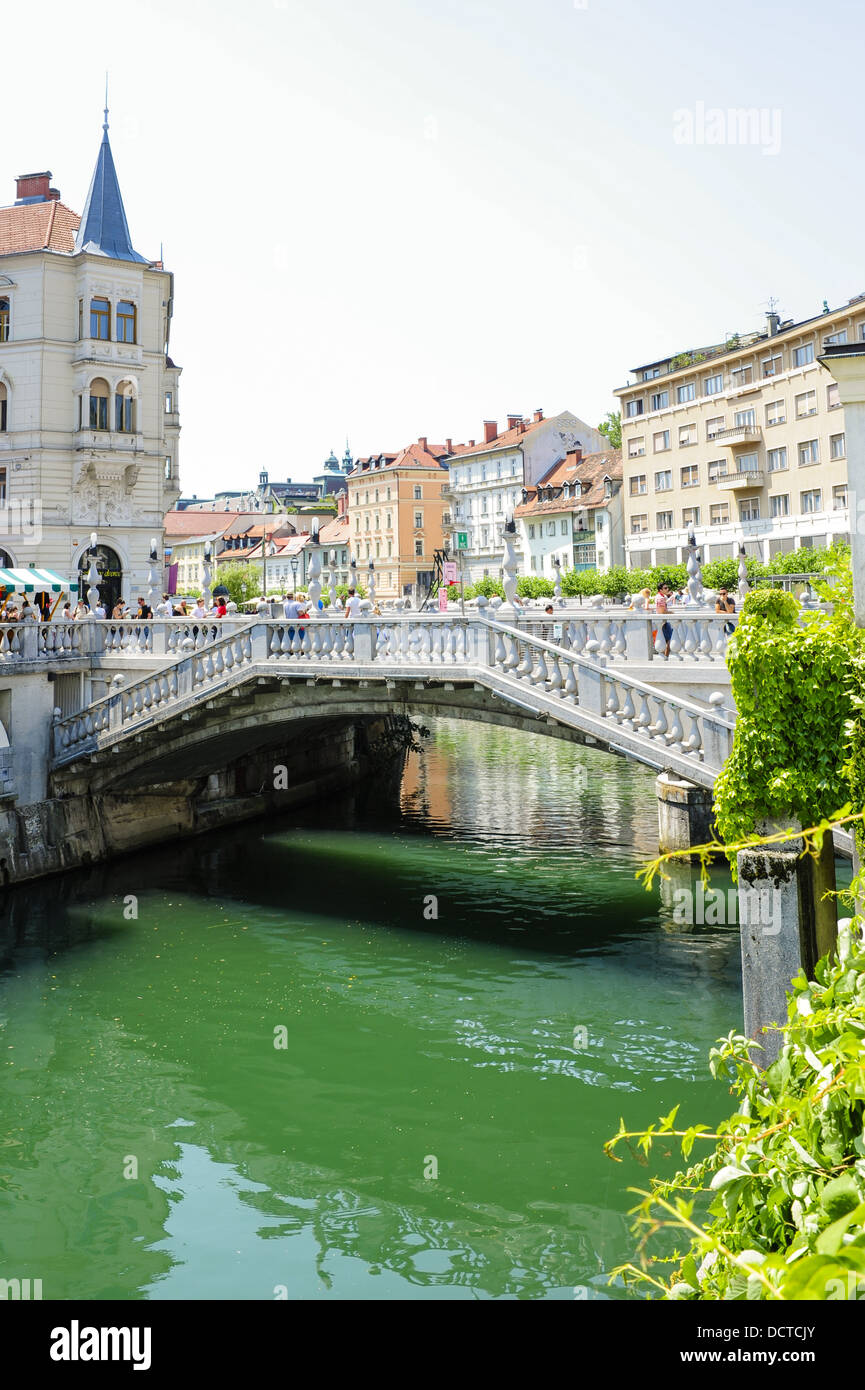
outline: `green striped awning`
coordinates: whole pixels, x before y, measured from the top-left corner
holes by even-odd
[[[62,579],[50,570],[44,569],[8,568],[0,567],[0,588],[19,593],[42,592],[51,592],[58,593],[79,591],[77,581],[69,581]]]

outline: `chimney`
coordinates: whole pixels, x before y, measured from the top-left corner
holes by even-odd
[[[16,201],[21,202],[39,202],[59,198],[59,191],[51,189],[50,182],[52,175],[50,170],[16,177]]]
[[[427,437],[418,437],[418,443],[425,451],[427,448]]]
[[[780,315],[774,312],[767,313],[768,336],[773,337],[778,333],[780,322]]]
[[[492,443],[497,437],[498,432],[497,421],[487,420],[484,423],[484,443]]]
[[[573,453],[575,463],[579,463],[582,458],[582,450],[581,445],[578,441],[571,452]]]
[[[453,453],[453,443],[451,438],[446,438],[446,451],[449,455]]]
[[[475,440],[471,438],[468,442],[468,444],[469,448],[473,448],[475,444]]]
[[[517,414],[507,415],[508,427],[509,430],[514,430],[518,428],[522,421],[522,415]]]
[[[540,423],[544,418],[543,414],[543,410],[539,408],[534,411],[533,419],[535,423]]]

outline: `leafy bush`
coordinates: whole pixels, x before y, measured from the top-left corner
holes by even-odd
[[[666,1299],[830,1300],[862,1298],[865,1293],[865,955],[860,923],[840,923],[837,957],[824,957],[816,966],[814,983],[800,972],[794,979],[778,1060],[764,1072],[748,1055],[753,1042],[732,1033],[709,1055],[713,1075],[728,1081],[738,1100],[736,1112],[711,1134],[705,1124],[673,1131],[677,1108],[640,1136],[626,1133],[624,1123],[606,1148],[611,1157],[619,1144],[635,1140],[646,1155],[659,1135],[678,1137],[685,1161],[698,1141],[716,1141],[709,1156],[668,1180],[654,1179],[638,1210],[636,1229],[652,1234],[663,1229],[686,1234],[689,1248],[674,1253],[675,1272],[668,1278],[661,1262],[644,1253],[641,1267],[629,1264],[613,1272],[630,1282],[649,1283]]]
[[[538,576],[523,576],[518,579],[517,586],[517,596],[524,598],[535,599],[554,596],[554,584],[551,580]]]
[[[798,818],[803,826],[813,825],[850,799],[845,741],[863,685],[863,635],[843,611],[802,615],[796,600],[780,590],[753,590],[745,600],[740,621],[728,645],[727,660],[737,715],[732,751],[715,784],[715,812],[720,835],[730,842],[752,833],[759,818]]]
[[[261,596],[262,570],[261,565],[245,563],[222,564],[218,567],[216,583],[225,585],[229,592],[231,600],[240,605]]]

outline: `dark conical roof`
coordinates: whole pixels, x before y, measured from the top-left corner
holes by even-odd
[[[103,137],[75,245],[75,253],[84,251],[119,260],[150,264],[147,258],[137,253],[132,244],[108,136],[107,120],[103,128]]]

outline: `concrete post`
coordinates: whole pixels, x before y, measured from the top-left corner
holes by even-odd
[[[668,773],[662,773],[656,780],[655,787],[658,800],[659,828],[659,848],[662,853],[687,850],[697,845],[707,843],[712,837],[713,813],[713,800],[711,791]]]
[[[740,851],[737,858],[745,1033],[761,1043],[762,1050],[755,1049],[753,1060],[766,1067],[779,1056],[781,1034],[771,1025],[781,1025],[787,1019],[787,998],[792,977],[801,968],[810,979],[819,958],[834,948],[837,938],[837,899],[824,895],[835,891],[834,849],[831,836],[826,836],[819,857],[804,856],[802,839],[787,841],[781,845]],[[782,822],[763,822],[758,832],[766,835],[784,827]]]
[[[372,629],[370,624],[357,622],[354,625],[354,659],[358,662],[371,662],[373,658]]]
[[[605,696],[605,681],[602,668],[594,666],[580,665],[577,675],[578,681],[578,701],[581,708],[585,710],[602,716],[606,715]]]
[[[251,634],[252,660],[257,663],[266,662],[269,658],[270,628],[264,622],[259,622],[253,628]]]
[[[655,655],[652,640],[652,619],[648,617],[639,618],[629,617],[624,620],[623,626],[627,660],[634,662],[651,662]]]

